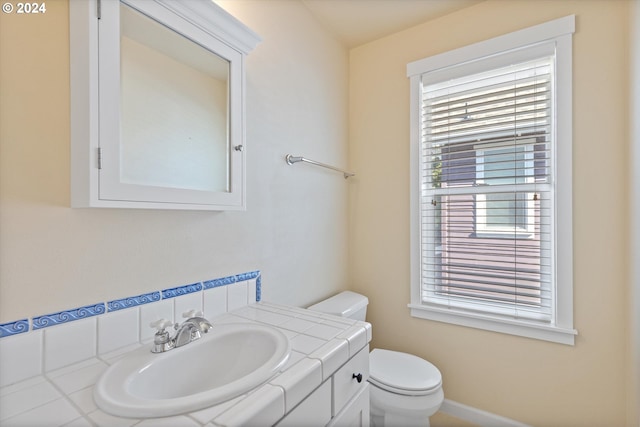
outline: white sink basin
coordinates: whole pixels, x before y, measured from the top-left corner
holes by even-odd
[[[199,410],[241,395],[264,383],[280,371],[288,359],[291,349],[287,337],[277,329],[260,325],[240,323],[215,325],[203,337],[184,346],[158,354],[151,353],[148,347],[137,350],[108,368],[95,385],[94,398],[99,408],[112,415],[134,418],[152,418],[175,415]]]

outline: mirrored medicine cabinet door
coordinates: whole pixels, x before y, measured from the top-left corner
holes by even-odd
[[[247,52],[221,40],[218,30],[229,22],[249,34],[249,44],[259,42],[257,36],[209,0],[172,1],[168,0],[102,0],[95,3],[95,11],[70,3],[72,50],[72,206],[226,210],[245,208],[244,75],[244,57]],[[95,34],[95,45],[74,50],[74,38],[80,36],[78,27]],[[74,88],[74,77],[89,71],[88,95],[82,91],[86,87]],[[90,21],[83,29],[79,22],[88,12]],[[82,117],[81,107],[88,103],[89,117]],[[80,138],[87,135],[90,141],[88,152]]]

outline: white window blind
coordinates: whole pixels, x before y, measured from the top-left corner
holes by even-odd
[[[545,56],[499,68],[436,82],[428,72],[421,76],[421,187],[420,210],[421,295],[422,303],[547,322],[551,322],[554,316],[553,261],[553,179],[554,55]]]

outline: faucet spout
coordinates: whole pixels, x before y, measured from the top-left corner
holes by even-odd
[[[201,337],[200,332],[196,325],[187,321],[182,324],[178,329],[174,338],[174,345],[176,348],[187,344]]]
[[[213,326],[208,320],[203,317],[199,316],[195,316],[188,319],[188,320],[184,323],[189,322],[195,325],[198,329],[200,333],[208,333],[208,332]]]
[[[154,339],[154,347],[152,350],[153,353],[159,353],[183,346],[202,337],[202,334],[207,333],[213,326],[208,320],[204,318],[201,311],[192,310],[183,314],[183,317],[188,318],[181,324],[175,324],[176,335],[171,339],[168,332],[164,329],[172,323],[164,319],[153,322],[149,325],[158,329]]]

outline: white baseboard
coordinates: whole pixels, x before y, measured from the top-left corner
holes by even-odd
[[[439,410],[439,411],[471,423],[484,427],[531,427],[526,424],[504,417],[468,406],[448,399],[445,399]]]

